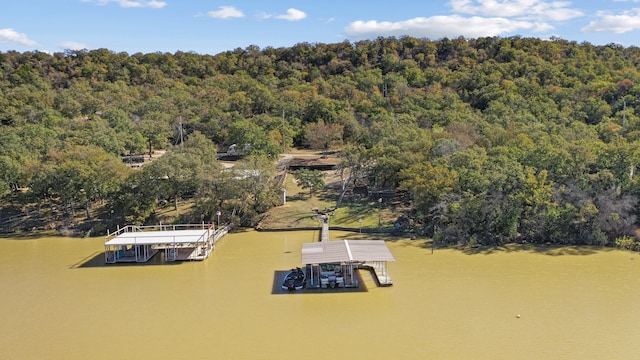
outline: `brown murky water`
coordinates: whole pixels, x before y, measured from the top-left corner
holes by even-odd
[[[301,243],[317,239],[317,232],[260,233],[249,231],[226,236],[207,261],[164,265],[141,265],[125,266],[103,265],[103,239],[44,238],[36,240],[0,239],[0,359],[312,359],[640,359],[640,255],[631,252],[585,249],[524,249],[475,254],[436,249],[435,254],[420,241],[398,240],[387,243],[397,261],[388,265],[395,286],[379,289],[367,273],[362,274],[367,291],[344,293],[284,293],[278,290],[278,277],[289,268],[300,265]],[[349,234],[332,232],[332,240]]]

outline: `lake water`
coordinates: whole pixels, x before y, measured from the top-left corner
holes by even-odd
[[[136,265],[104,265],[103,238],[85,239],[60,238],[22,239],[0,239],[0,359],[333,359],[640,359],[640,256],[636,253],[613,250],[584,248],[512,248],[473,253],[449,249],[434,250],[420,240],[394,240],[387,243],[396,260],[387,266],[395,285],[379,289],[368,273],[360,273],[366,291],[339,293],[326,292],[288,293],[279,290],[280,276],[291,267],[300,266],[301,243],[317,240],[318,232],[263,233],[244,231],[223,237],[210,258],[201,262]],[[331,239],[356,238],[358,234],[331,232]]]

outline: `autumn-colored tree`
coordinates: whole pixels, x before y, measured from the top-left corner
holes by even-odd
[[[343,125],[320,122],[307,125],[306,136],[306,143],[313,149],[322,149],[325,155],[326,155],[330,148],[340,143],[342,137]]]

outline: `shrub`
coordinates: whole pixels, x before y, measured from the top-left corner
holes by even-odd
[[[638,241],[634,238],[626,235],[616,238],[615,243],[616,247],[627,250],[636,251],[640,251],[640,241]]]

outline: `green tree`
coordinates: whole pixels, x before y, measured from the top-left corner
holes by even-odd
[[[11,157],[4,155],[0,155],[0,195],[5,193],[11,190],[17,190],[21,181],[23,177],[22,173],[23,171],[21,164],[15,159]]]
[[[96,147],[74,146],[66,149],[61,161],[50,175],[52,179],[44,181],[44,184],[50,184],[52,191],[59,195],[66,208],[70,208],[71,214],[75,214],[75,203],[80,203],[84,205],[87,219],[90,219],[90,206],[93,201],[102,200],[117,190],[127,174],[128,168],[117,158]],[[46,193],[47,186],[41,186],[39,192]]]
[[[149,156],[153,156],[153,148],[164,148],[167,144],[171,134],[171,130],[168,124],[169,118],[156,112],[152,112],[145,114],[144,118],[138,123],[138,128],[143,137],[145,138],[148,145]]]
[[[187,195],[194,195],[202,163],[200,158],[192,156],[185,152],[172,151],[167,153],[143,168],[143,172],[148,176],[149,180],[144,185],[152,187],[155,191],[157,198],[173,199],[174,204],[174,209],[178,210],[178,201]]]
[[[209,164],[204,166],[203,171],[199,179],[195,196],[195,203],[196,215],[202,221],[210,222],[217,222],[217,212],[219,211],[224,214],[222,218],[229,218],[235,209],[237,202],[242,196],[242,189],[233,172],[225,171],[217,164]]]
[[[276,178],[275,170],[272,159],[264,155],[254,155],[252,154],[242,159],[233,169],[233,174],[241,189],[241,194],[235,201],[232,213],[239,213],[239,221],[244,225],[255,226],[259,220],[261,214],[265,212],[277,204],[280,198],[281,187]]]
[[[325,185],[324,180],[324,176],[322,171],[316,170],[311,170],[303,168],[292,172],[292,173],[298,185],[303,189],[309,189],[309,196],[312,197],[314,192],[315,191],[323,189]]]
[[[114,211],[114,221],[120,221],[127,224],[143,225],[152,215],[156,210],[158,202],[158,190],[155,186],[157,181],[149,178],[149,174],[143,171],[134,171],[122,182],[120,187],[116,193],[111,197],[107,205],[109,209]]]
[[[239,149],[245,149],[248,144],[249,149],[248,154],[263,156],[273,159],[279,154],[281,147],[267,134],[263,128],[251,121],[247,120],[240,120],[230,124],[228,131],[228,141],[232,144],[237,144]]]
[[[411,195],[411,197],[416,214],[415,219],[418,223],[425,224],[429,222],[428,218],[431,211],[445,195],[450,193],[454,190],[457,180],[457,175],[456,171],[441,165],[434,165],[429,162],[423,162],[411,166],[400,171],[400,188],[408,191]]]

